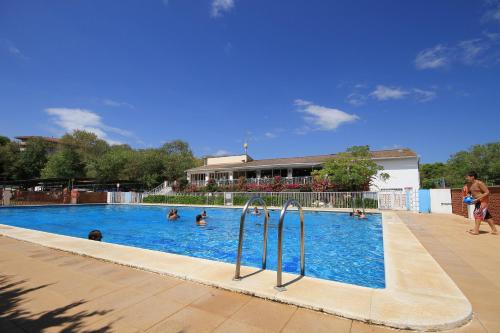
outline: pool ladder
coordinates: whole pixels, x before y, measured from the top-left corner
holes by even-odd
[[[282,282],[282,262],[283,228],[285,216],[287,212],[288,207],[293,206],[298,207],[300,218],[300,227],[301,231],[300,240],[300,265],[301,277],[305,275],[305,258],[304,235],[304,216],[302,207],[295,199],[289,199],[283,206],[281,210],[278,228],[278,254],[277,281],[275,288],[279,291],[287,290]],[[241,280],[241,262],[244,232],[244,228],[245,220],[249,206],[256,201],[263,206],[264,212],[264,226],[262,270],[266,269],[268,228],[269,216],[267,207],[263,199],[258,196],[255,196],[248,200],[243,208],[240,220],[240,227],[236,267],[234,280]]]

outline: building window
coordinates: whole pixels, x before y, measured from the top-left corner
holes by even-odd
[[[201,173],[197,173],[199,174],[191,174],[191,181],[204,181],[205,179],[205,174]]]
[[[287,177],[288,175],[288,170],[286,169],[273,169],[273,177],[279,176],[283,177]]]
[[[236,171],[234,172],[233,173],[233,179],[238,179],[242,177],[245,178],[247,178],[247,174],[246,171]]]
[[[216,172],[214,173],[210,173],[209,176],[210,179],[221,180],[225,180],[229,179],[229,173],[227,172]]]
[[[247,179],[252,178],[257,178],[257,174],[256,171],[246,171],[246,177]]]
[[[306,177],[311,176],[312,168],[294,168],[293,171],[293,177]]]

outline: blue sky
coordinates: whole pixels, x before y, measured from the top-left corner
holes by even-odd
[[[422,162],[444,161],[453,153],[474,144],[500,141],[500,1],[453,0],[447,1],[281,1],[255,0],[41,1],[1,0],[0,8],[0,133],[11,137],[19,135],[40,135],[57,136],[77,128],[91,130],[111,143],[126,143],[138,148],[156,147],[167,141],[178,138],[188,141],[197,155],[241,153],[244,140],[249,141],[249,153],[255,158],[310,155],[338,152],[350,146],[369,144],[373,150],[407,146],[421,155]]]

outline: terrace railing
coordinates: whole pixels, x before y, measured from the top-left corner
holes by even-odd
[[[306,176],[304,177],[289,177],[291,178],[285,177],[281,178],[282,184],[289,184],[300,185],[311,184],[314,178],[310,176]],[[272,184],[274,180],[273,176],[269,178],[263,177],[265,178],[247,178],[246,180],[247,184],[255,184],[259,185]],[[214,180],[217,185],[234,185],[238,184],[239,180],[237,179],[217,179],[219,180]],[[189,183],[197,186],[203,186],[207,185],[207,180],[194,180]]]

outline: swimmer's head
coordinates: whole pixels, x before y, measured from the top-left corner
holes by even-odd
[[[102,233],[98,230],[93,230],[89,233],[88,238],[89,240],[100,241],[102,240]]]

